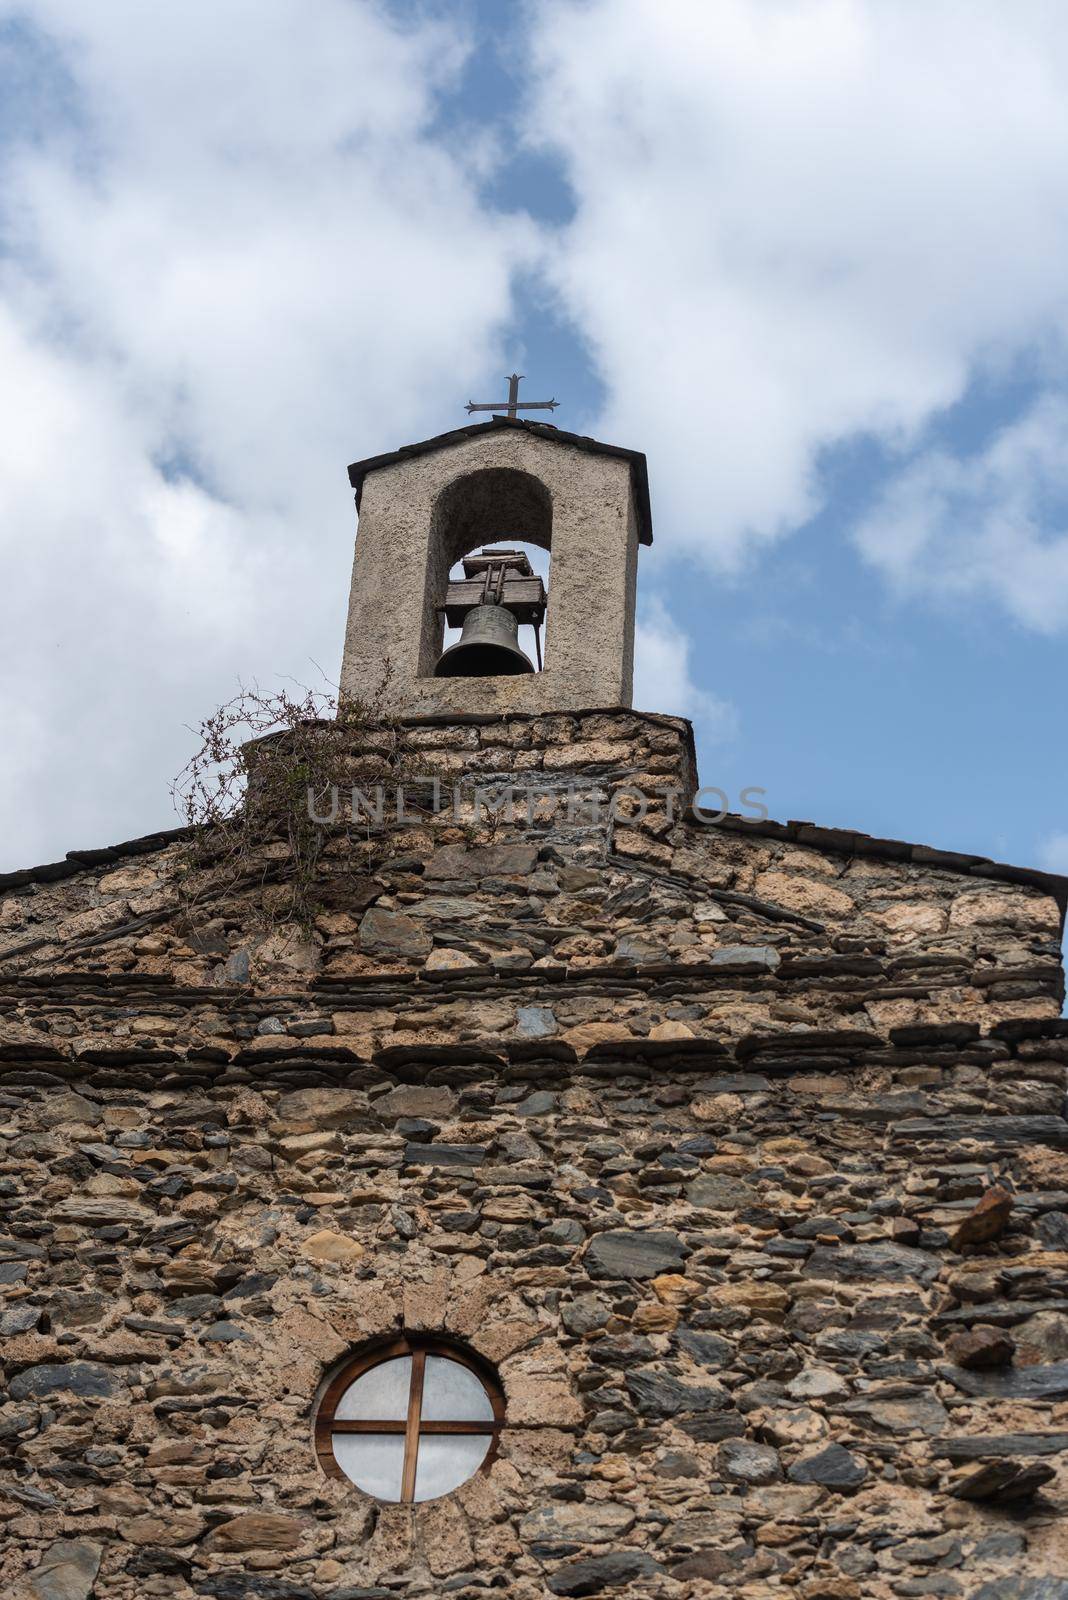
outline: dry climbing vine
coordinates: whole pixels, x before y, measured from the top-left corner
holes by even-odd
[[[317,890],[324,851],[347,823],[344,814],[331,818],[331,795],[345,794],[354,782],[395,786],[401,778],[402,760],[399,730],[358,703],[315,690],[266,692],[247,687],[204,719],[194,731],[200,746],[170,788],[175,805],[191,832],[177,872],[181,896],[187,914],[230,893],[255,888],[257,909],[268,924],[295,923],[310,928],[318,909]]]

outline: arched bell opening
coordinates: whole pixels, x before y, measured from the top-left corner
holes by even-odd
[[[512,540],[506,545],[475,546],[450,568],[445,601],[445,626],[441,653],[434,668],[436,677],[512,675],[543,670],[545,613],[548,593],[549,553],[539,547]],[[479,585],[489,596],[490,604],[469,607]]]
[[[432,512],[419,675],[480,677],[524,674],[539,670],[543,663],[548,578],[552,533],[552,501],[547,488],[532,474],[509,468],[488,468],[456,478],[440,494]]]

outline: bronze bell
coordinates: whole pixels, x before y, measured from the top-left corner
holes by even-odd
[[[461,638],[442,653],[433,672],[436,677],[513,675],[533,672],[533,665],[518,644],[518,620],[509,608],[501,604],[492,603],[473,606],[463,620]]]

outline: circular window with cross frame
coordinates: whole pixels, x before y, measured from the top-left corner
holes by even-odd
[[[321,1399],[315,1422],[315,1447],[322,1469],[333,1477],[349,1479],[364,1492],[380,1501],[410,1503],[432,1500],[450,1492],[494,1460],[504,1419],[504,1396],[492,1367],[468,1348],[431,1336],[411,1334],[370,1346],[347,1361],[330,1380]]]

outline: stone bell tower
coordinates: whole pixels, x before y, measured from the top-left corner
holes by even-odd
[[[652,540],[645,455],[523,419],[497,415],[491,419],[355,464],[348,469],[360,514],[341,681],[344,697],[369,702],[389,716],[453,716],[624,708],[631,706],[637,549]],[[450,677],[434,675],[442,650],[450,568],[479,543],[527,541],[552,553],[543,672]]]

